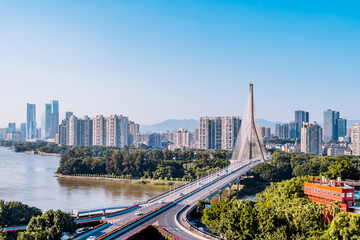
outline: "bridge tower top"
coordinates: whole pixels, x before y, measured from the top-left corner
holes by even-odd
[[[233,153],[232,161],[233,163],[246,162],[250,161],[254,159],[259,159],[264,162],[265,162],[263,145],[262,140],[259,136],[257,127],[255,121],[255,114],[254,95],[253,91],[254,87],[252,83],[250,83],[249,88],[249,97],[242,120],[241,126],[239,131]]]

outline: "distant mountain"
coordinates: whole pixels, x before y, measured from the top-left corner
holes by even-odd
[[[185,128],[190,131],[194,131],[194,129],[198,128],[198,120],[192,119],[176,120],[178,119],[172,119],[164,121],[163,122],[150,125],[140,125],[140,132],[165,132],[167,131],[171,132],[179,129],[180,128]],[[264,119],[257,119],[257,125],[271,128],[271,132],[274,133],[275,131],[275,125],[281,122],[276,122],[268,121]]]
[[[194,131],[194,129],[198,128],[198,120],[192,119],[176,120],[178,119],[171,119],[169,120],[163,121],[163,122],[150,125],[140,125],[140,132],[164,132],[168,131],[171,132],[180,128],[185,128],[189,131]]]
[[[257,125],[265,127],[270,127],[271,131],[271,133],[275,133],[275,125],[279,123],[283,123],[281,122],[275,121],[275,122],[264,120],[266,119],[257,119],[256,122]]]

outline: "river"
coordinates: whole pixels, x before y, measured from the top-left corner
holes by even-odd
[[[0,147],[0,199],[4,199],[7,201],[20,201],[29,205],[37,207],[45,211],[49,209],[60,209],[66,211],[73,209],[79,209],[96,207],[100,206],[129,205],[142,201],[168,190],[170,186],[165,186],[145,184],[132,184],[128,182],[108,180],[95,180],[68,178],[58,178],[53,175],[57,169],[59,162],[59,157],[51,156],[43,156],[21,153],[16,153],[7,148]]]

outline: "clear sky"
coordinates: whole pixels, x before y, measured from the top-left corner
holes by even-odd
[[[254,83],[258,117],[269,120],[288,121],[294,118],[294,110],[303,109],[310,112],[310,120],[322,121],[322,112],[328,108],[340,111],[342,116],[352,119],[360,119],[360,1],[288,1],[265,1],[249,0],[245,1],[177,0],[116,0],[20,1],[2,0],[0,4],[0,127],[4,127],[8,122],[25,122],[27,102],[36,103],[39,120],[45,103],[53,99],[59,99],[62,119],[65,111],[73,111],[77,116],[103,114],[122,114],[142,124],[149,124],[172,118],[180,119],[195,118],[201,116],[242,115],[247,98],[249,82]]]

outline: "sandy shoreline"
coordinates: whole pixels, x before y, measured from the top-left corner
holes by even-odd
[[[83,179],[100,180],[104,180],[121,181],[129,182],[141,180],[142,179],[123,179],[115,178],[99,177],[95,177],[79,176],[65,175],[56,173],[55,176],[61,178],[74,178]]]
[[[130,183],[135,184],[144,184],[163,185],[182,185],[188,182],[178,181],[172,181],[166,180],[168,181],[163,180],[153,179],[128,179],[112,178],[104,177],[82,176],[78,176],[66,175],[55,173],[55,176],[61,178],[75,178],[79,179],[96,180],[104,180],[117,181],[121,181]]]
[[[23,153],[37,155],[46,156],[54,156],[61,157],[61,154],[51,153],[39,152],[36,154],[33,152],[35,151],[26,151]]]

